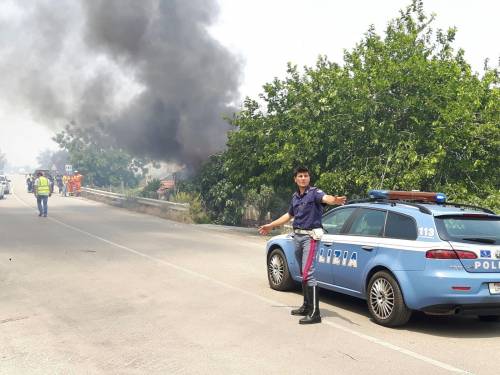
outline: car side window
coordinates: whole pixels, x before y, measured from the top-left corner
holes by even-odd
[[[349,208],[344,208],[333,211],[323,218],[322,223],[324,229],[330,234],[339,234],[347,220],[356,209],[354,206]]]
[[[370,236],[380,236],[382,235],[385,222],[386,211],[379,210],[365,209],[361,209],[354,220],[347,234],[353,235]]]
[[[411,217],[405,215],[399,214],[393,212],[389,212],[388,215],[385,232],[385,237],[391,238],[413,240],[417,240],[417,228],[415,220]]]

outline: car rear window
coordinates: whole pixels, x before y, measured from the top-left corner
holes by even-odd
[[[493,217],[485,215],[475,214],[464,215],[460,215],[440,216],[435,218],[437,229],[440,237],[445,240],[460,242],[471,243],[498,244],[500,243],[500,217]]]
[[[388,214],[385,231],[385,237],[399,239],[415,240],[417,237],[417,228],[415,220],[411,217],[405,215],[399,214],[393,212],[389,212]]]

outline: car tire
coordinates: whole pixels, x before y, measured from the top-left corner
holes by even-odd
[[[478,318],[481,322],[495,322],[500,320],[500,316],[498,315],[479,315]]]
[[[295,283],[290,274],[288,265],[287,260],[283,252],[280,248],[275,248],[277,249],[272,250],[268,256],[267,261],[268,278],[269,284],[272,289],[282,291],[286,291],[294,289]]]
[[[398,283],[392,275],[386,271],[379,271],[372,276],[368,284],[367,297],[367,302],[369,311],[375,322],[383,326],[394,327],[403,325],[407,323],[411,316],[412,310],[407,307],[404,301],[403,295]]]

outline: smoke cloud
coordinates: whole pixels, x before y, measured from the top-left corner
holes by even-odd
[[[219,10],[214,0],[54,0],[40,0],[27,2],[8,1],[0,5],[0,88],[3,100],[22,109],[28,108],[36,119],[57,131],[66,123],[73,122],[82,127],[103,124],[120,146],[130,150],[133,154],[195,165],[208,155],[222,149],[225,143],[228,126],[222,117],[234,111],[229,104],[238,99],[238,87],[240,75],[240,61],[208,34],[207,28],[215,22]]]

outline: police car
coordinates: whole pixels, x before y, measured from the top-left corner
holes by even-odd
[[[349,202],[326,213],[323,217],[324,233],[317,246],[315,272],[319,287],[365,299],[370,313],[376,323],[387,326],[400,326],[406,323],[414,310],[440,315],[465,314],[477,315],[480,320],[491,321],[498,320],[500,315],[500,217],[488,209],[457,203],[447,203],[445,195],[441,193],[371,190],[369,199]],[[267,257],[268,279],[271,288],[280,291],[294,289],[301,278],[299,261],[295,256],[293,234],[274,236],[267,243]]]

